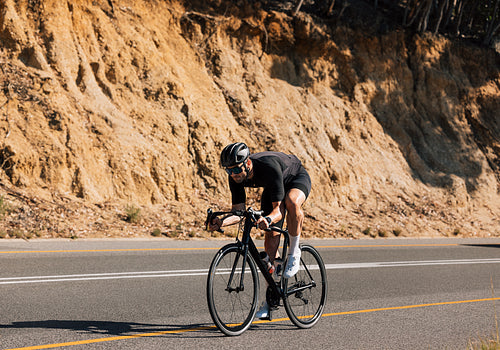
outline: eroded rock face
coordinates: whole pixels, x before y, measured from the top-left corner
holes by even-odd
[[[180,1],[22,1],[4,0],[0,5],[0,106],[0,178],[6,198],[16,204],[2,223],[6,230],[30,231],[29,220],[21,220],[22,212],[63,211],[67,214],[56,231],[71,231],[80,236],[98,235],[98,230],[114,227],[115,235],[125,231],[121,217],[125,203],[143,206],[149,214],[135,232],[145,234],[154,226],[167,233],[181,218],[185,226],[201,224],[204,207],[229,205],[225,174],[217,163],[220,150],[229,142],[244,140],[254,151],[277,150],[297,154],[311,174],[314,189],[306,206],[309,234],[356,237],[364,233],[419,235],[459,233],[466,234],[498,234],[500,126],[500,91],[499,56],[490,51],[451,42],[443,38],[413,36],[395,30],[383,35],[372,35],[344,27],[319,24],[305,13],[292,18],[288,13],[262,9],[255,3],[207,5],[187,5]],[[46,236],[52,236],[50,215],[32,214],[45,223],[36,229]],[[83,218],[74,207],[86,206],[93,214]]]

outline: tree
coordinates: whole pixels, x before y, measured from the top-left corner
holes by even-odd
[[[486,45],[491,45],[494,34],[500,30],[500,18],[499,14],[500,0],[496,0],[495,5],[492,11],[492,15],[488,18],[488,20],[486,28],[486,32],[483,40],[483,44]]]
[[[439,33],[456,37],[465,37],[477,40],[485,45],[490,45],[500,30],[500,0],[398,0],[394,1],[378,0],[365,0],[366,3],[370,3],[376,12],[395,18],[402,15],[401,22],[404,27],[411,28],[419,33],[429,31],[435,35]],[[309,8],[328,17],[332,15],[334,8],[337,8],[339,19],[345,9],[355,0],[342,0],[340,7],[337,0],[309,0]],[[294,0],[295,6],[293,10],[294,17],[301,10],[304,0]],[[323,10],[318,11],[321,6]]]
[[[449,0],[441,0],[440,3],[438,10],[438,18],[435,24],[433,32],[435,34],[437,34],[438,31],[442,21],[445,9],[449,6]]]

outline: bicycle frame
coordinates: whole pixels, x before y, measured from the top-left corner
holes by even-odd
[[[268,286],[271,288],[273,295],[283,297],[283,293],[282,288],[278,288],[277,284],[273,278],[272,274],[269,272],[267,267],[260,257],[259,252],[254,243],[250,235],[251,230],[253,225],[253,220],[251,219],[245,218],[245,224],[242,238],[241,243],[243,247],[244,253],[245,251],[244,257],[245,260],[248,252],[252,256],[262,274],[267,282]],[[282,252],[283,256],[286,256],[288,244],[289,237],[288,236],[288,232],[277,227],[272,226],[269,231],[274,231],[278,232],[283,235],[284,239],[283,247]],[[245,267],[246,261],[244,260],[243,264],[243,270]]]
[[[326,270],[320,255],[315,248],[307,244],[301,244],[301,255],[299,271],[292,277],[287,278],[283,274],[279,281],[275,281],[276,276],[268,271],[268,263],[262,260],[258,250],[251,236],[251,231],[264,213],[249,208],[246,210],[214,212],[209,208],[206,223],[207,229],[209,223],[216,223],[212,220],[219,217],[222,222],[228,218],[235,216],[239,218],[240,224],[238,231],[242,231],[241,240],[238,233],[235,243],[228,244],[221,248],[212,261],[207,280],[207,298],[210,314],[217,327],[225,334],[231,336],[240,335],[249,327],[257,311],[259,287],[259,270],[267,283],[266,300],[269,307],[268,319],[272,320],[272,312],[281,306],[281,300],[290,321],[300,328],[310,328],[319,320],[324,308],[327,292]],[[289,236],[288,231],[272,225],[269,229],[282,235],[284,239],[281,251],[282,257],[286,257],[289,249]],[[229,222],[236,223],[235,218],[230,218]]]
[[[244,217],[244,226],[241,240],[236,239],[242,247],[244,253],[243,255],[243,259],[242,269],[245,270],[248,254],[252,256],[259,269],[267,282],[268,286],[271,288],[273,295],[278,296],[280,298],[284,297],[283,288],[279,288],[272,276],[267,269],[267,267],[261,259],[257,248],[250,234],[258,218],[262,215],[262,211],[257,211],[250,208],[243,212],[239,211],[235,212],[212,212],[209,208],[206,225],[214,217],[219,215],[232,214]],[[271,226],[269,231],[274,231],[279,233],[284,236],[284,241],[282,251],[282,256],[286,256],[288,247],[289,237],[288,231],[279,228],[275,226]],[[231,290],[230,286],[234,276],[234,269],[238,262],[238,256],[234,263],[228,283],[227,290]],[[244,274],[241,274],[239,289],[244,291]]]

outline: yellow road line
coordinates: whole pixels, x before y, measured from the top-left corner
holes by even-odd
[[[104,338],[92,339],[62,343],[41,345],[35,346],[7,349],[5,350],[35,350],[71,346],[113,341],[131,339],[145,337],[153,337],[168,334],[177,334],[196,331],[215,329],[215,326],[208,326],[206,327],[186,328],[186,329],[163,331],[130,335]],[[321,317],[330,317],[335,316],[359,314],[383,311],[403,310],[436,306],[440,306],[461,304],[494,301],[500,300],[500,296],[496,298],[489,298],[466,300],[442,302],[431,303],[412,305],[390,307],[359,310],[330,313],[324,313]],[[279,318],[271,321],[263,320],[254,321],[253,324],[258,324],[280,322],[290,320],[287,318]]]
[[[86,252],[84,253],[91,252],[124,252],[147,251],[178,251],[201,250],[217,250],[222,247],[199,247],[197,248],[193,247],[190,248],[135,248],[113,249],[92,249],[84,250],[86,249],[72,250],[42,250],[38,251],[34,250],[26,251],[0,251],[0,254],[11,254],[34,253],[69,253]]]
[[[442,302],[422,304],[401,306],[393,307],[379,308],[362,310],[348,311],[344,312],[332,313],[323,314],[323,317],[346,315],[375,312],[381,311],[400,310],[437,306],[451,305],[471,303],[491,301],[495,301],[500,300],[500,296],[496,298],[489,298],[469,300],[456,301]]]
[[[11,254],[56,253],[75,253],[82,252],[86,253],[91,252],[126,252],[149,251],[176,251],[211,250],[217,250],[222,247],[189,247],[187,248],[135,248],[113,249],[92,249],[84,250],[86,249],[70,250],[46,250],[6,251],[0,251],[0,254]],[[399,247],[427,247],[450,246],[457,246],[460,244],[390,244],[388,245],[326,245],[328,246],[315,245],[315,248],[376,248]],[[259,249],[263,249],[263,247],[258,247]]]
[[[187,332],[198,331],[203,330],[214,329],[215,325],[210,327],[203,327],[184,329],[179,330],[163,331],[148,333],[144,333],[126,336],[120,336],[104,338],[93,339],[77,341],[63,343],[42,345],[10,349],[7,350],[31,350],[46,349],[78,345],[82,345],[96,343],[113,341],[131,339],[145,337],[151,337],[168,334],[175,334]]]

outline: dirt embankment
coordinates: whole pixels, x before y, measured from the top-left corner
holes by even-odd
[[[200,228],[207,206],[228,206],[226,178],[217,161],[222,146],[236,140],[245,140],[254,151],[279,150],[296,154],[310,172],[314,190],[307,204],[306,234],[331,237],[400,236],[499,235],[500,127],[500,58],[493,51],[438,37],[411,35],[396,28],[382,31],[345,25],[340,21],[319,21],[305,12],[296,17],[258,1],[185,2],[181,1],[22,1],[6,0],[0,3],[0,152],[1,236],[54,237],[149,236],[152,232],[181,237],[206,236]],[[350,7],[348,16],[361,15]]]

